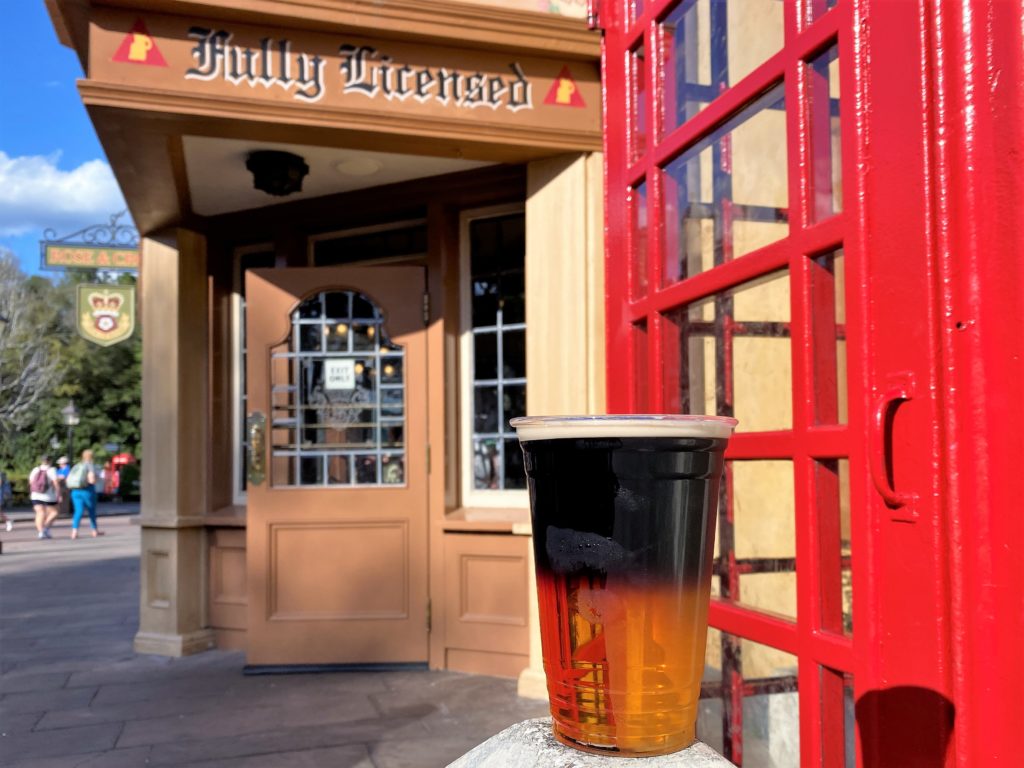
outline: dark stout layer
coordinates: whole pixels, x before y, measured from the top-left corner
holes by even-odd
[[[714,527],[713,516],[705,513],[716,508],[726,440],[706,438],[628,438],[535,440],[523,443],[534,525],[537,569],[557,573],[628,573],[631,581],[662,582],[699,582]]]

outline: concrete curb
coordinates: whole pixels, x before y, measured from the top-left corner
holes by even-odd
[[[128,516],[139,514],[140,507],[139,503],[123,504],[108,503],[101,502],[97,508],[97,517]],[[19,506],[4,510],[5,514],[14,522],[34,521],[34,512],[31,507]]]

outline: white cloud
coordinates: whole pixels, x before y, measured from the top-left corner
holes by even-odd
[[[109,222],[110,215],[125,209],[125,204],[109,165],[101,160],[88,161],[71,170],[58,169],[59,153],[49,156],[29,156],[11,157],[0,150],[0,236],[18,236],[35,230],[54,229],[59,237],[89,225]]]

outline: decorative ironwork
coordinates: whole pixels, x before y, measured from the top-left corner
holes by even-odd
[[[136,228],[129,224],[119,223],[120,219],[128,213],[124,210],[111,216],[109,223],[93,225],[59,238],[55,230],[47,228],[44,232],[44,239],[40,241],[40,265],[42,269],[69,269],[132,270],[139,268],[139,234]]]
[[[62,244],[75,244],[114,248],[137,248],[139,241],[139,232],[134,226],[119,223],[119,219],[127,214],[127,209],[111,215],[109,223],[92,225],[62,237],[57,237],[57,231],[49,228],[44,231],[44,237],[41,245]]]

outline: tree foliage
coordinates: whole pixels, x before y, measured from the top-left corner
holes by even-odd
[[[13,433],[28,421],[33,407],[53,384],[59,360],[59,341],[50,336],[57,324],[57,316],[48,295],[52,287],[48,281],[30,281],[21,271],[11,251],[2,251],[0,255],[0,440],[8,441],[13,437]]]
[[[0,392],[0,466],[23,472],[32,467],[41,453],[60,454],[67,452],[68,427],[64,423],[61,411],[73,400],[81,422],[73,428],[73,449],[75,454],[90,446],[101,460],[115,452],[103,448],[109,442],[117,445],[117,451],[127,451],[139,457],[141,446],[141,331],[138,322],[132,338],[110,347],[100,347],[82,338],[75,328],[76,286],[81,283],[134,283],[136,278],[129,274],[111,274],[77,270],[68,272],[55,284],[44,278],[26,276],[19,272],[12,280],[12,291],[27,304],[21,311],[28,317],[29,331],[11,342],[9,359],[12,370],[39,348],[51,357],[51,367],[45,375],[37,376],[32,395]],[[7,420],[4,408],[12,408],[18,397],[32,401],[21,409],[19,419]],[[7,357],[0,357],[0,375],[7,377]]]

